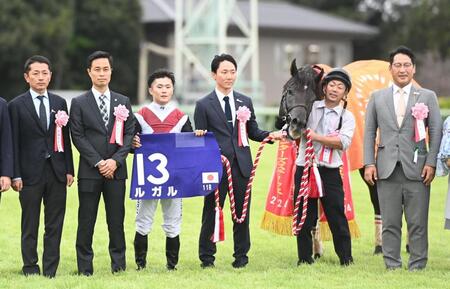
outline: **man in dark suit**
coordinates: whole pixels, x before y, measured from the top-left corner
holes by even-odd
[[[194,116],[196,130],[206,130],[214,133],[222,153],[230,162],[232,170],[236,209],[239,218],[242,214],[245,192],[252,168],[252,160],[250,146],[239,145],[236,112],[240,108],[248,108],[251,114],[249,120],[245,123],[249,139],[260,142],[270,134],[277,139],[282,136],[278,133],[271,133],[259,129],[256,120],[252,102],[250,98],[233,90],[233,85],[236,78],[237,63],[231,55],[221,54],[214,57],[211,64],[212,76],[216,83],[216,88],[211,93],[197,101]],[[202,218],[202,224],[199,241],[199,256],[202,268],[213,267],[215,258],[216,246],[211,240],[214,229],[215,199],[214,192],[205,197]],[[247,254],[250,248],[249,215],[249,207],[247,217],[242,224],[233,223],[234,252],[233,256],[235,260],[231,265],[235,268],[241,268],[246,266],[248,262]],[[225,170],[219,186],[220,198],[220,205],[223,206],[228,189],[227,176]]]
[[[8,191],[11,185],[11,178],[13,174],[13,151],[11,130],[10,121],[7,105],[6,101],[2,98],[0,98],[0,199],[1,197],[1,192]]]
[[[110,242],[109,251],[111,259],[111,269],[113,273],[126,270],[125,252],[126,248],[123,223],[125,212],[124,204],[125,192],[125,181],[127,177],[126,158],[130,150],[134,129],[134,119],[129,99],[125,96],[111,91],[108,86],[110,82],[112,73],[112,57],[108,52],[97,51],[88,56],[88,66],[87,70],[92,82],[92,89],[72,100],[70,114],[72,139],[80,154],[78,174],[78,192],[79,198],[78,227],[76,245],[78,270],[79,274],[88,276],[93,274],[93,256],[92,241],[100,197],[103,192]],[[118,118],[115,114],[121,109],[126,109],[129,114],[122,124],[122,145],[116,138],[112,130],[119,129]]]
[[[22,270],[25,275],[40,274],[40,269],[38,264],[37,245],[41,203],[44,202],[45,224],[43,260],[43,274],[51,278],[55,276],[60,257],[60,244],[66,204],[66,186],[72,186],[74,172],[70,139],[68,125],[61,126],[63,146],[55,149],[55,143],[56,117],[63,113],[67,114],[67,105],[64,99],[47,91],[52,76],[50,60],[42,56],[33,56],[26,60],[24,77],[31,89],[15,98],[8,104],[12,127],[14,154],[14,170],[12,186],[14,190],[20,192],[19,197],[22,210],[21,223],[21,245],[23,264]]]

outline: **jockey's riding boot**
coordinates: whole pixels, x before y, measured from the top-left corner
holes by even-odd
[[[135,255],[135,259],[137,266],[137,270],[141,270],[145,268],[146,266],[146,259],[148,247],[148,239],[147,235],[142,235],[137,232],[136,231],[134,242]]]
[[[375,215],[375,248],[373,254],[375,255],[382,254],[382,225],[381,216],[377,215]]]
[[[179,236],[173,237],[175,238],[166,237],[166,254],[167,264],[166,266],[168,270],[176,270],[176,266],[179,258],[180,242]]]

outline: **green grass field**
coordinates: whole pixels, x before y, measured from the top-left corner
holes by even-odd
[[[357,220],[363,237],[353,241],[354,265],[344,268],[340,267],[331,242],[325,242],[325,256],[313,265],[297,267],[296,246],[294,237],[280,236],[264,231],[259,228],[265,204],[265,200],[272,171],[275,152],[275,146],[266,146],[255,181],[252,198],[251,217],[252,247],[249,254],[250,262],[246,268],[237,270],[231,267],[233,249],[231,221],[228,202],[225,209],[226,223],[226,241],[219,244],[215,268],[202,270],[197,255],[202,205],[202,198],[184,199],[180,260],[177,272],[168,272],[165,268],[164,235],[160,226],[162,219],[160,209],[149,241],[148,268],[139,272],[135,270],[133,245],[135,202],[127,198],[125,223],[127,246],[127,271],[116,275],[110,274],[110,261],[108,251],[108,237],[103,203],[99,210],[94,239],[94,276],[87,278],[76,275],[75,239],[76,235],[78,202],[76,185],[69,189],[68,195],[66,215],[62,241],[61,260],[56,278],[51,280],[38,276],[28,277],[21,276],[20,231],[20,206],[17,193],[11,190],[3,194],[0,206],[0,288],[181,288],[185,289],[216,288],[450,288],[450,231],[443,231],[443,217],[447,186],[447,178],[438,178],[433,182],[429,222],[429,260],[427,269],[420,272],[409,272],[405,269],[394,271],[386,271],[381,256],[373,256],[373,210],[370,203],[369,194],[358,174],[352,173],[353,193]],[[41,223],[39,243],[39,253],[41,258],[42,250],[43,221],[41,215]],[[404,265],[409,255],[403,253]]]

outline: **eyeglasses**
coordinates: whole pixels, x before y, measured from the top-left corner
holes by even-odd
[[[393,63],[392,65],[393,67],[398,69],[402,67],[406,69],[410,68],[414,65],[410,62],[406,62],[408,63]]]

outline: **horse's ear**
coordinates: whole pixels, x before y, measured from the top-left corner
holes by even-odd
[[[318,65],[313,65],[312,67],[316,73],[317,74],[315,79],[316,83],[320,83],[324,74],[324,69]]]
[[[291,76],[295,76],[298,72],[298,69],[296,63],[296,59],[294,59],[291,64],[290,70]]]

